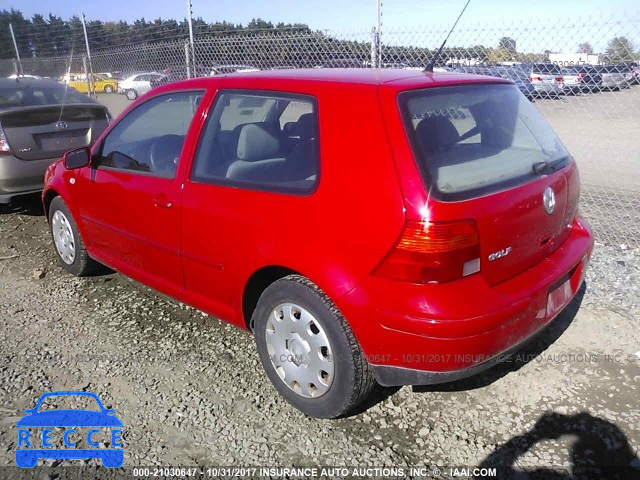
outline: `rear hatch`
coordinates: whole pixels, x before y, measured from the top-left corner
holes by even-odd
[[[579,183],[575,163],[539,112],[512,84],[471,84],[465,85],[429,88],[401,93],[400,104],[405,124],[431,203],[432,221],[454,222],[471,220],[477,229],[479,248],[473,255],[480,258],[480,271],[489,284],[496,284],[520,273],[545,259],[565,241],[570,232],[570,224],[576,212],[579,193]]]
[[[74,104],[72,105],[55,105],[24,107],[16,108],[0,112],[0,125],[5,135],[11,151],[13,155],[22,160],[34,160],[57,157],[69,150],[89,145],[96,140],[109,123],[107,108],[96,104]]]

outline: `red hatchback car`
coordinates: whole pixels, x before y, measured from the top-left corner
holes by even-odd
[[[188,304],[254,333],[261,362],[274,387],[293,405],[313,417],[337,417],[354,409],[377,383],[387,386],[446,382],[474,374],[535,335],[569,303],[583,281],[593,246],[591,230],[578,213],[579,183],[577,165],[534,106],[508,80],[461,74],[362,69],[259,72],[190,80],[161,86],[138,100],[108,128],[91,149],[74,150],[47,170],[43,198],[56,250],[62,266],[75,275],[88,275],[99,262]]]

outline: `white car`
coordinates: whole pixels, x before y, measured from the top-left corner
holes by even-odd
[[[125,94],[129,100],[133,100],[152,89],[151,80],[158,79],[164,75],[156,72],[147,72],[145,73],[137,73],[130,76],[119,82],[118,87],[118,92]]]
[[[16,75],[18,74],[14,74],[7,77],[7,78],[11,79],[24,78],[38,79],[42,79],[42,77],[37,75],[28,74]]]

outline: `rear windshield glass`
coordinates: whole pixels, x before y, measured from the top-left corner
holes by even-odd
[[[532,69],[534,73],[549,74],[560,74],[560,68],[558,65],[554,64],[534,64]]]
[[[90,98],[79,93],[74,89],[63,86],[36,86],[21,84],[17,82],[15,86],[5,87],[7,86],[0,87],[0,108],[9,108],[25,106],[51,105],[77,103],[94,103]]]
[[[552,162],[568,157],[567,152],[550,127],[536,109],[519,91],[513,84],[474,84],[472,85],[440,87],[405,92],[400,95],[399,100],[406,128],[416,157],[431,194],[443,200],[460,200],[487,194],[527,182],[535,177],[533,165],[542,162]]]

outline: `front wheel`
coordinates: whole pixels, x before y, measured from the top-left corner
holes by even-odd
[[[63,268],[74,275],[79,276],[85,276],[91,274],[99,268],[100,264],[91,258],[88,254],[78,230],[77,225],[62,197],[58,196],[53,199],[49,208],[49,225],[58,260]]]
[[[307,415],[318,418],[334,418],[347,414],[367,398],[375,385],[373,375],[349,326],[337,308],[322,290],[306,278],[298,275],[290,275],[273,283],[262,293],[252,317],[258,353],[263,367],[274,386],[287,401]]]
[[[126,97],[130,100],[135,100],[138,96],[137,91],[132,89],[130,89],[126,91]]]

